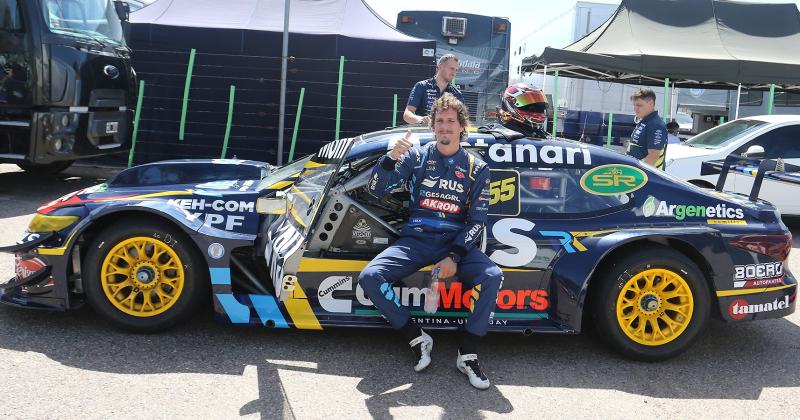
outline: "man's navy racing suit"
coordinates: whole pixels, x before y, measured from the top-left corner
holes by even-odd
[[[379,160],[368,183],[368,190],[374,195],[381,197],[407,184],[410,194],[409,222],[403,229],[399,239],[370,262],[360,274],[359,283],[373,303],[397,330],[409,321],[410,310],[400,303],[400,297],[393,289],[393,284],[416,272],[421,268],[438,262],[452,253],[457,254],[457,277],[465,291],[471,289],[466,331],[479,337],[486,334],[489,316],[494,309],[498,290],[502,281],[502,272],[476,245],[482,237],[488,212],[489,194],[489,169],[487,165],[461,148],[452,156],[441,156],[434,141],[422,147],[409,149],[397,163],[387,155]]]

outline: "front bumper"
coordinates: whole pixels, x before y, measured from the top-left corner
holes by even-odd
[[[0,303],[21,307],[37,309],[61,311],[69,309],[69,303],[66,279],[61,279],[53,273],[66,273],[66,256],[52,256],[39,254],[39,245],[47,241],[54,236],[54,232],[38,234],[28,234],[20,243],[0,248],[0,252],[13,254],[15,259],[15,276],[0,284]]]

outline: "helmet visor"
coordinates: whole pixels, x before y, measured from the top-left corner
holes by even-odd
[[[543,93],[540,91],[526,91],[514,96],[517,108],[521,108],[538,103],[547,103]]]

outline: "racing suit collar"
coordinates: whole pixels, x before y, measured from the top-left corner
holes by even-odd
[[[433,149],[432,152],[434,153],[434,157],[438,160],[440,160],[454,158],[463,150],[463,147],[462,147],[459,142],[459,148],[451,155],[446,156],[441,153],[438,148],[438,141],[436,140],[435,139],[431,147]]]
[[[649,114],[640,121],[648,121],[654,118],[658,118],[658,112],[659,111],[655,110]]]

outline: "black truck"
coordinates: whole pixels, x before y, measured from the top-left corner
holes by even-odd
[[[132,126],[132,117],[136,86],[135,73],[131,66],[130,53],[123,35],[122,22],[127,20],[130,9],[125,2],[106,0],[0,0],[0,162],[16,164],[27,171],[55,173],[64,169],[77,159],[129,151]]]

